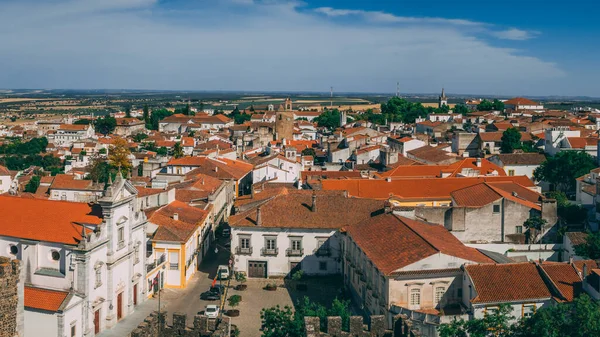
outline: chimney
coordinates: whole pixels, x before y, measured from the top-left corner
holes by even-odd
[[[179,220],[179,218],[178,213],[173,213],[173,217],[172,215],[173,220]]]
[[[258,206],[257,209],[256,221],[256,225],[261,226],[262,224],[261,210],[261,206]]]
[[[482,162],[481,158],[477,158],[476,161],[476,165],[477,167],[481,167],[482,166]]]
[[[391,177],[386,177],[386,182],[391,182],[392,181]]]
[[[316,203],[317,196],[316,196],[315,192],[313,192],[312,197],[312,205],[311,210],[312,212],[316,212],[317,208]]]

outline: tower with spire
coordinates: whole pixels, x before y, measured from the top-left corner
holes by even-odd
[[[445,94],[445,90],[443,87],[442,90],[440,97],[439,95],[439,103],[438,107],[440,108],[445,105],[446,106],[448,106],[448,102],[447,98]]]

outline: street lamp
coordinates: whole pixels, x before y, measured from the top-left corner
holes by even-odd
[[[161,288],[161,283],[163,282],[163,278],[159,272],[160,283],[159,281],[158,286],[158,307],[159,321],[159,325],[158,336],[160,337],[161,335],[162,322],[161,321]],[[166,268],[167,267],[163,264],[164,265],[160,268],[164,271]]]

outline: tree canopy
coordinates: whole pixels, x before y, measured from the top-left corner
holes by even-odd
[[[143,110],[143,119],[146,125],[149,125],[150,123],[150,116],[149,109],[148,105],[144,105]]]
[[[95,127],[96,131],[106,136],[107,135],[111,133],[115,130],[117,123],[115,118],[107,115],[102,118],[100,118],[96,119],[95,123]]]
[[[232,110],[231,116],[234,120],[234,123],[237,124],[242,124],[251,119],[251,115],[244,112],[240,112],[240,111],[237,106],[236,106],[233,111]]]
[[[114,167],[120,168],[124,170],[129,170],[132,165],[129,159],[130,151],[127,142],[123,139],[117,137],[109,149],[109,153],[108,157],[110,165]]]
[[[468,107],[464,104],[456,104],[453,109],[453,112],[457,114],[460,114],[465,115],[469,113],[470,112]]]
[[[183,150],[181,142],[176,142],[173,149],[173,154],[174,158],[180,158],[184,156]]]
[[[477,108],[478,111],[493,111],[491,110],[498,111],[503,111],[505,107],[504,103],[497,99],[492,100],[494,101],[485,100],[485,99],[480,102],[480,103]]]
[[[26,142],[21,142],[21,140],[17,140],[11,143],[4,144],[0,145],[0,154],[9,154],[28,155],[37,154],[45,152],[49,141],[44,137],[39,138],[34,138]]]
[[[39,176],[35,175],[34,175],[25,187],[25,192],[34,193],[36,192],[40,184],[41,179]]]
[[[328,308],[318,303],[310,301],[307,296],[298,301],[295,307],[295,313],[288,305],[283,308],[279,306],[261,309],[261,317],[263,329],[262,337],[304,337],[304,317],[319,317],[323,330],[328,316],[339,316],[342,320],[342,329],[348,331],[351,312],[349,308],[349,301],[334,299],[331,306]]]
[[[563,302],[553,305],[540,308],[530,317],[524,317],[517,320],[512,326],[508,323],[513,319],[510,305],[504,305],[496,312],[486,314],[484,318],[469,320],[470,321],[457,320],[447,324],[441,324],[438,329],[439,337],[560,337],[567,336],[571,337],[600,336],[600,307],[597,301],[592,300],[587,294],[582,294],[571,303]]]
[[[172,115],[173,113],[164,108],[162,109],[153,110],[151,115],[150,118],[150,123],[146,125],[146,128],[152,130],[158,130],[159,126],[159,122],[165,118]]]
[[[516,149],[520,148],[521,132],[517,129],[512,127],[504,131],[501,140],[501,153],[512,153]]]
[[[544,181],[553,184],[556,190],[564,192],[570,192],[574,190],[576,185],[576,178],[588,173],[596,167],[595,161],[588,153],[577,151],[561,151],[553,157],[550,157],[537,168],[534,172],[534,178],[539,181]]]
[[[429,113],[435,113],[437,109],[430,107],[426,108],[421,103],[415,102],[410,102],[404,99],[397,97],[392,97],[388,102],[381,104],[381,113],[387,122],[395,122],[414,123],[417,117],[425,117]]]
[[[319,127],[325,127],[329,129],[334,129],[340,127],[340,113],[338,109],[333,109],[331,110],[327,109],[317,117],[314,120]]]
[[[575,246],[575,251],[576,255],[595,260],[600,259],[600,233],[588,233],[585,243]]]

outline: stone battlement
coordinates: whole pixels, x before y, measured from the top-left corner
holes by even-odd
[[[173,325],[167,325],[166,322],[167,313],[163,311],[159,313],[155,311],[146,318],[130,335],[130,337],[157,337],[155,336],[165,337],[229,337],[231,325],[228,316],[221,319],[211,319],[203,315],[197,315],[193,317],[193,327],[187,327],[187,315],[180,313],[173,313]]]
[[[361,316],[350,316],[349,331],[342,331],[342,321],[341,317],[327,317],[326,327],[325,331],[320,331],[321,323],[319,317],[305,317],[305,332],[307,337],[389,337],[393,337],[393,331],[385,328],[386,324],[384,315],[372,315],[370,321],[369,328],[365,328],[365,325]]]

